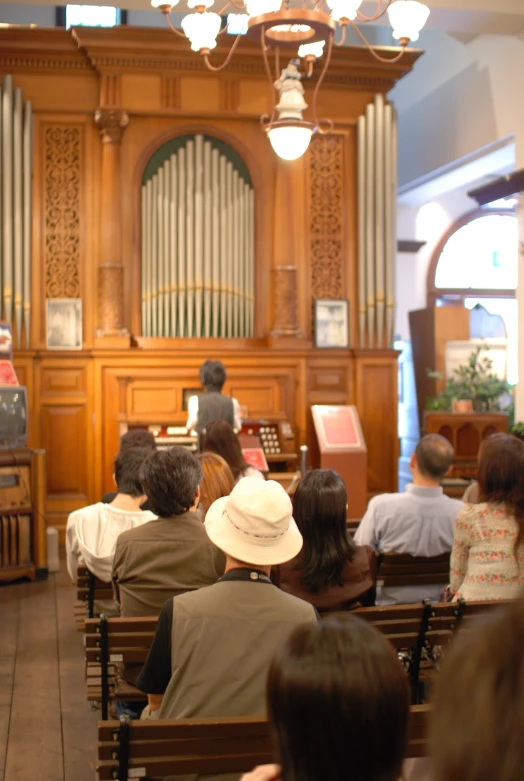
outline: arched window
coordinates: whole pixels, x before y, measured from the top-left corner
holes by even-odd
[[[237,151],[217,138],[197,134],[176,137],[159,148],[148,161],[142,179],[141,210],[141,267],[142,335],[155,337],[252,337],[254,321],[254,191],[247,167]]]
[[[513,212],[506,210],[482,209],[466,215],[454,224],[445,234],[436,248],[431,261],[428,274],[428,306],[459,304],[471,309],[480,303],[490,314],[500,316],[504,322],[508,341],[508,381],[517,382],[517,304],[516,300],[518,245],[518,222]]]

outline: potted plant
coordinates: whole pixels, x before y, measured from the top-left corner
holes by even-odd
[[[458,366],[447,380],[444,390],[435,396],[428,398],[426,408],[430,410],[453,411],[465,411],[469,407],[468,411],[487,412],[496,410],[507,411],[512,401],[512,386],[505,380],[500,379],[492,372],[493,362],[487,355],[481,356],[481,352],[487,350],[486,346],[479,345],[471,354],[466,363]],[[435,378],[444,379],[440,373],[428,370],[428,376]],[[460,402],[470,402],[461,408]]]

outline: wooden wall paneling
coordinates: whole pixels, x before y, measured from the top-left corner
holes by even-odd
[[[47,502],[48,524],[58,528],[61,544],[65,539],[65,529],[69,513],[78,508],[94,502],[94,474],[95,468],[93,427],[92,422],[94,394],[91,362],[70,354],[62,354],[59,358],[51,357],[40,360],[34,382],[40,402],[37,413],[38,427],[38,446],[44,449],[47,455]]]
[[[368,492],[372,493],[393,492],[397,490],[399,448],[397,415],[398,405],[398,389],[397,352],[393,350],[360,350],[355,350],[355,402],[359,414],[368,452]]]
[[[320,464],[320,453],[310,408],[315,404],[321,404],[344,405],[353,403],[353,358],[351,353],[332,350],[312,353],[307,365],[307,376],[303,387],[306,387],[307,406],[306,443],[309,449],[309,464],[317,469]]]

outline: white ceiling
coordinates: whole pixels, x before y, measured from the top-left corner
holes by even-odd
[[[524,32],[524,0],[424,0],[432,10],[426,28],[443,30],[467,39],[482,34],[516,35]],[[83,0],[84,4],[95,5],[114,5],[131,10],[151,10],[150,0]],[[365,0],[361,10],[369,15],[375,13],[379,0]],[[51,6],[67,4],[67,0],[30,0],[30,5],[44,5]],[[3,0],[20,6],[25,3],[20,0]]]

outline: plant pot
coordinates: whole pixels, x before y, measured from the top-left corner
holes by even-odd
[[[473,403],[471,399],[468,400],[454,399],[452,401],[452,413],[473,413]]]

